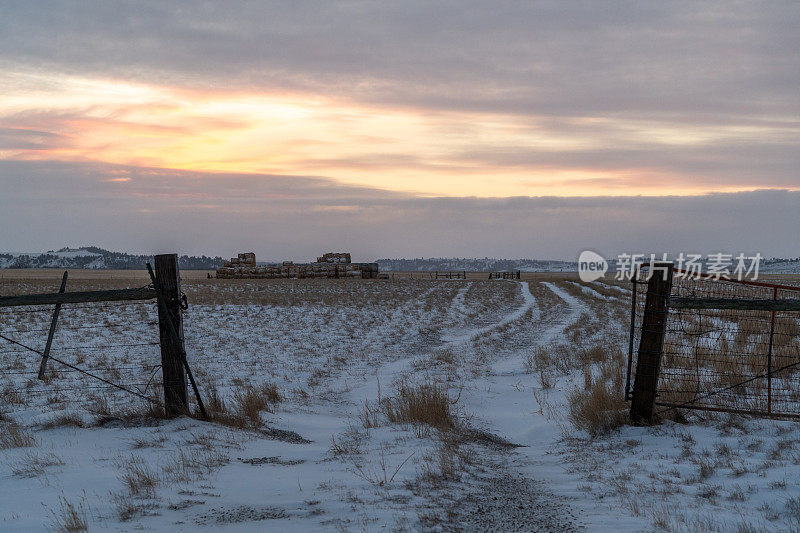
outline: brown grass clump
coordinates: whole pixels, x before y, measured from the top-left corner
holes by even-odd
[[[225,401],[218,388],[216,381],[210,381],[207,386],[208,393],[205,404],[207,410],[212,418],[217,414],[226,412],[226,406]]]
[[[111,493],[111,499],[115,506],[118,519],[122,522],[126,522],[140,516],[144,516],[153,510],[157,505],[152,502],[144,502],[133,497],[129,494],[125,493]]]
[[[255,387],[250,384],[234,392],[233,399],[238,415],[249,421],[252,426],[256,427],[261,425],[260,411],[265,410],[269,410],[270,405],[265,395]]]
[[[112,405],[106,396],[96,395],[89,395],[84,406],[85,410],[97,417],[90,425],[97,426],[103,426],[111,422],[122,422],[128,425],[134,425],[143,423],[153,419],[166,419],[166,414],[156,395],[152,393],[150,401],[127,403],[122,404],[118,401]]]
[[[45,430],[63,427],[70,427],[83,428],[85,425],[83,420],[77,413],[61,413],[50,420],[42,424],[41,428]]]
[[[23,405],[27,405],[25,395],[24,395],[17,391],[12,383],[5,383],[3,388],[0,391],[0,403],[4,404]]]
[[[275,405],[279,404],[283,399],[275,383],[265,383],[261,388],[261,390],[268,403]]]
[[[26,452],[26,454],[15,463],[13,464],[11,469],[14,476],[24,478],[32,478],[41,476],[46,474],[49,467],[64,466],[65,462],[53,453],[46,453]]]
[[[582,361],[586,363],[590,362],[599,363],[605,362],[610,356],[608,349],[602,345],[598,344],[588,348],[584,348],[581,352],[580,356]]]
[[[59,496],[59,508],[58,512],[51,510],[53,529],[60,532],[69,533],[88,531],[88,524],[85,507],[82,500],[76,504],[68,500],[63,496]]]
[[[419,436],[423,436],[425,426],[431,427],[442,430],[451,430],[457,427],[457,417],[452,406],[458,401],[451,401],[448,388],[443,384],[430,380],[419,384],[412,384],[404,382],[399,385],[395,396],[385,399],[382,404],[384,414],[390,422],[395,423],[409,424],[415,427]]]
[[[5,449],[37,446],[38,442],[31,432],[21,427],[15,423],[8,423],[0,425],[0,449]]]
[[[574,390],[569,396],[569,419],[576,428],[587,431],[593,437],[607,433],[627,423],[628,419],[628,406],[622,394],[605,380],[599,380],[590,382],[587,387]]]
[[[226,425],[239,428],[256,428],[261,427],[263,422],[260,415],[261,411],[274,412],[274,406],[284,400],[275,383],[266,383],[259,386],[255,386],[251,384],[240,384],[234,392],[230,402],[226,402],[215,386],[211,386],[209,398],[209,410],[213,419],[217,422]]]
[[[127,463],[122,464],[122,472],[120,475],[120,479],[132,495],[151,497],[155,497],[155,490],[159,479],[157,475],[142,458],[133,455]]]

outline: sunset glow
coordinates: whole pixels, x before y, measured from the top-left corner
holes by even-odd
[[[330,244],[362,248],[365,255],[545,256],[572,260],[584,246],[609,253],[629,248],[637,237],[641,248],[654,247],[653,232],[662,236],[664,250],[695,241],[696,226],[719,228],[713,239],[706,234],[696,247],[716,250],[728,247],[796,255],[788,229],[796,226],[796,196],[800,190],[800,117],[797,6],[771,3],[580,2],[414,2],[228,2],[224,3],[11,1],[0,4],[0,203],[6,248],[33,249],[106,242],[109,249],[118,249],[117,238],[149,250],[154,236],[132,230],[142,224],[175,228],[175,239],[197,252],[234,253],[240,247],[305,257]],[[774,228],[771,247],[761,247],[764,226]],[[35,234],[25,236],[10,229],[22,225]],[[52,227],[64,228],[65,236],[57,237]]]
[[[622,118],[568,117],[554,125],[552,117],[520,117],[510,114],[475,112],[432,111],[411,107],[376,107],[309,94],[205,91],[101,79],[11,73],[0,97],[0,111],[4,126],[28,136],[34,146],[3,150],[2,157],[10,159],[88,161],[200,171],[325,176],[341,182],[425,195],[490,196],[645,194],[696,194],[705,192],[753,190],[746,184],[710,184],[691,176],[638,165],[598,168],[566,163],[537,162],[535,155],[522,161],[502,157],[510,151],[569,155],[573,151],[612,149],[622,144],[642,143],[663,150],[709,146],[718,142],[789,138],[794,124],[774,120],[756,127],[673,124]]]

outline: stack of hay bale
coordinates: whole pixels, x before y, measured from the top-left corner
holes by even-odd
[[[325,272],[327,277],[335,277],[339,278],[350,277],[362,277],[362,272],[359,264],[355,264],[351,263],[351,257],[350,253],[326,253],[317,258],[317,263],[313,263],[320,272]]]
[[[285,261],[280,265],[272,265],[258,266],[254,252],[238,254],[237,258],[233,258],[218,269],[216,274],[217,278],[290,278],[294,279],[315,278],[378,278],[378,263],[352,263],[350,253],[326,253],[317,258],[317,262],[305,264],[296,264],[291,261]]]
[[[351,263],[351,254],[346,252],[344,253],[326,253],[322,256],[317,258],[317,263]]]
[[[255,255],[252,251],[247,253],[241,253],[236,257],[224,263],[224,265],[217,270],[216,274],[218,278],[239,278],[252,277],[256,274],[257,268]]]

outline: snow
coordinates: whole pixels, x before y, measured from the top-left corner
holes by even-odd
[[[0,361],[5,374],[0,389],[62,391],[25,394],[25,402],[6,404],[7,415],[31,430],[39,444],[32,447],[0,449],[0,530],[29,531],[52,526],[60,497],[86,505],[90,529],[204,531],[302,530],[314,531],[448,528],[447,509],[459,520],[486,529],[503,529],[514,498],[532,508],[523,514],[529,530],[546,523],[560,531],[579,526],[591,531],[651,531],[664,522],[681,531],[700,524],[726,531],[747,523],[764,530],[793,531],[800,514],[800,489],[790,481],[800,473],[799,429],[795,423],[747,419],[739,425],[723,417],[695,418],[688,426],[669,422],[654,428],[627,428],[593,439],[569,425],[565,415],[569,393],[584,382],[579,369],[552,376],[549,388],[527,367],[528,358],[538,346],[568,345],[577,326],[585,344],[625,345],[624,326],[612,322],[603,308],[618,299],[569,281],[431,281],[268,280],[203,282],[185,287],[191,305],[184,318],[188,356],[206,398],[213,382],[229,400],[239,381],[275,382],[286,399],[261,417],[272,433],[230,428],[193,419],[97,422],[97,402],[83,386],[94,382],[79,374],[64,371],[44,385],[31,376],[38,366],[37,356],[0,344]],[[151,303],[102,307],[64,306],[53,354],[124,383],[142,383],[159,361],[158,345],[151,345],[156,315]],[[469,461],[441,484],[427,484],[423,475],[443,443],[433,428],[420,437],[412,427],[384,422],[368,428],[360,421],[365,408],[394,393],[397,381],[435,379],[448,383],[461,417],[470,428],[512,443],[514,447],[467,441],[460,446]],[[41,350],[51,312],[1,311],[0,332]],[[140,461],[162,477],[152,495],[126,497],[125,466]],[[141,401],[121,392],[105,392],[113,411]],[[194,457],[189,474],[181,476],[169,473],[182,452]],[[89,427],[49,427],[48,423],[66,414],[76,415]],[[124,522],[119,517],[119,502],[127,497],[142,513]],[[357,452],[335,454],[334,441],[357,448]],[[438,516],[442,525],[426,526],[423,517]],[[492,504],[492,493],[504,495],[507,505]],[[69,350],[77,344],[110,348]]]

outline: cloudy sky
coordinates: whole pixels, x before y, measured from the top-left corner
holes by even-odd
[[[65,245],[94,244],[118,250],[229,254],[252,248],[263,259],[308,259],[327,249],[349,249],[360,259],[407,256],[489,256],[573,259],[586,247],[610,256],[622,251],[752,252],[793,257],[800,255],[796,233],[800,223],[800,6],[797,2],[413,2],[36,2],[5,0],[0,11],[0,249],[35,252]]]

